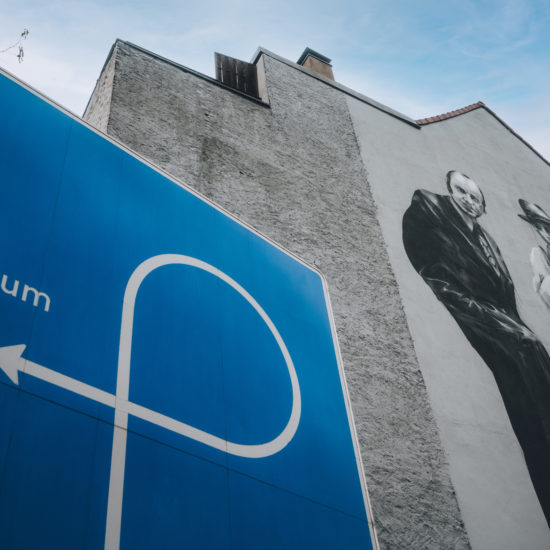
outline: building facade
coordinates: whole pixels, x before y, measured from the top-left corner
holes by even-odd
[[[316,268],[327,278],[378,539],[382,548],[550,549],[550,534],[544,512],[549,480],[540,471],[550,437],[545,391],[549,386],[550,312],[544,300],[544,254],[546,250],[544,210],[550,209],[550,165],[482,103],[419,122],[335,82],[329,59],[308,49],[296,64],[260,48],[249,64],[219,56],[216,80],[120,40],[111,50],[84,115],[85,120],[231,212]],[[465,216],[456,197],[459,189],[483,202],[474,216]]]

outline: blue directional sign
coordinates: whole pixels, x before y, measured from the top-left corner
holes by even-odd
[[[318,273],[253,230],[5,74],[0,76],[0,549],[216,549],[372,549],[364,485],[359,468],[324,282]]]

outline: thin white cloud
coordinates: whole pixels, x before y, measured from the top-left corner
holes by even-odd
[[[528,1],[505,0],[495,5],[491,5],[483,2],[470,1],[463,3],[466,10],[466,16],[462,22],[454,28],[449,38],[450,45],[464,55],[481,59],[491,60],[521,49],[534,43],[545,30],[550,14],[545,8],[542,13],[538,13],[535,8],[535,3]]]

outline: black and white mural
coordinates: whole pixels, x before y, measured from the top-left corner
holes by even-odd
[[[403,216],[403,242],[407,256],[415,269],[450,313],[471,345],[493,374],[514,431],[522,449],[531,479],[547,521],[550,525],[550,358],[545,348],[534,333],[521,319],[517,308],[514,284],[504,259],[495,241],[479,222],[486,210],[485,198],[481,189],[473,179],[457,171],[449,171],[446,176],[447,194],[438,194],[421,189],[415,191],[410,205]],[[550,264],[549,259],[550,219],[541,208],[524,200],[519,201],[524,213],[519,216],[532,225],[542,239],[544,247],[535,247],[531,253],[531,263],[535,280],[535,288],[544,302],[550,307]]]

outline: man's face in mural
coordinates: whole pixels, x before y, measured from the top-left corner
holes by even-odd
[[[465,214],[471,218],[475,219],[482,215],[484,211],[484,201],[483,196],[477,184],[473,180],[458,172],[454,172],[450,177],[449,186],[451,197],[455,205]]]

